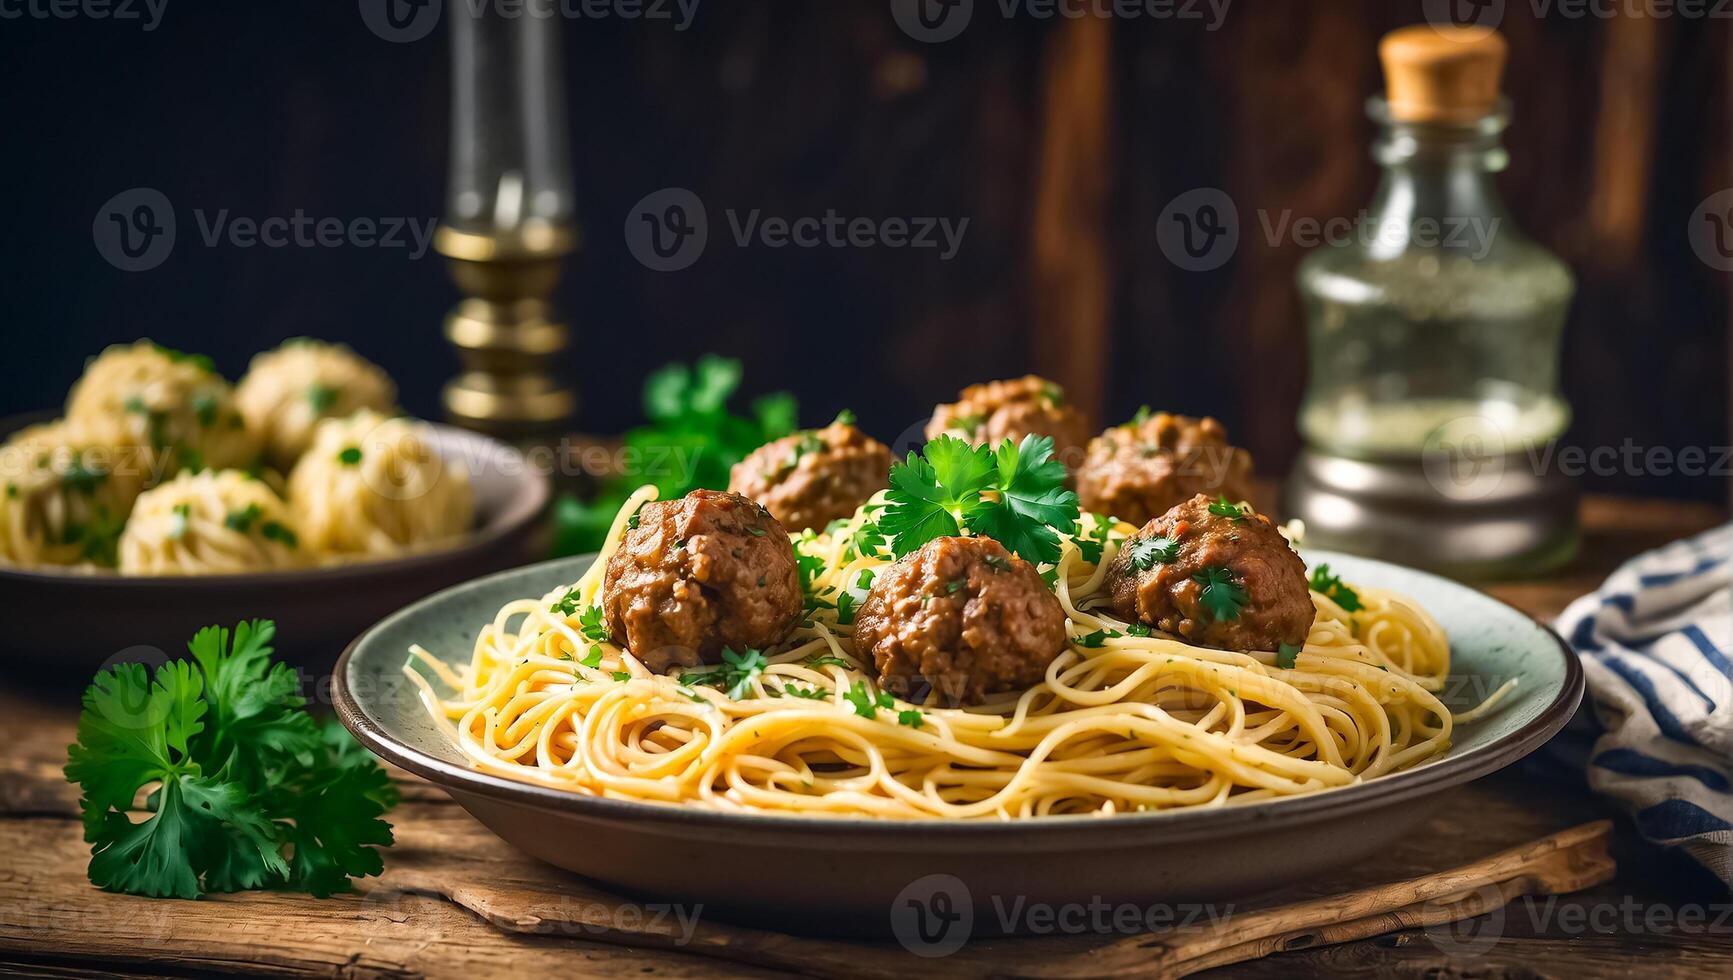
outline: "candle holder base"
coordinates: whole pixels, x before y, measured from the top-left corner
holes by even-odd
[[[1467,459],[1438,456],[1369,460],[1304,450],[1282,494],[1282,515],[1304,521],[1306,545],[1360,554],[1436,571],[1456,578],[1485,580],[1534,576],[1559,567],[1575,556],[1578,548],[1578,494],[1574,483],[1561,475],[1538,472],[1528,454],[1520,452]]]

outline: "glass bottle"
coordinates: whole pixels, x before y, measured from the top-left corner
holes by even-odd
[[[1562,435],[1571,418],[1558,381],[1562,332],[1575,281],[1565,264],[1520,231],[1502,202],[1493,179],[1509,159],[1500,138],[1510,119],[1510,103],[1497,93],[1505,46],[1497,33],[1415,27],[1391,33],[1381,46],[1390,95],[1371,99],[1367,110],[1380,129],[1372,152],[1384,171],[1373,200],[1348,239],[1317,248],[1302,261],[1297,279],[1308,328],[1309,380],[1298,418],[1305,449],[1287,493],[1290,512],[1306,521],[1308,542],[1478,576],[1540,571],[1570,556],[1574,549],[1575,497],[1568,482],[1540,471],[1538,448]]]

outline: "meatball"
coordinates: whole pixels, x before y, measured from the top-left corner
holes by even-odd
[[[764,504],[774,518],[789,529],[823,528],[833,520],[849,517],[874,493],[887,486],[892,457],[889,448],[841,420],[825,428],[798,433],[764,444],[732,468],[729,489]]]
[[[760,505],[736,493],[696,489],[681,499],[646,503],[607,564],[601,602],[611,634],[653,671],[717,661],[723,648],[764,649],[786,638],[803,616],[803,600],[793,547],[785,528]]]
[[[1018,379],[995,381],[971,386],[963,390],[957,403],[937,405],[926,430],[928,440],[943,434],[953,435],[975,444],[996,446],[1006,439],[1016,442],[1031,434],[1051,437],[1054,441],[1054,457],[1072,468],[1081,461],[1088,430],[1087,422],[1081,412],[1066,403],[1063,389],[1054,382],[1032,375]]]
[[[858,658],[876,665],[881,685],[909,700],[955,704],[981,701],[987,693],[1027,688],[1041,681],[1048,665],[1065,647],[1064,611],[1032,565],[1011,555],[999,542],[983,537],[939,537],[880,571],[859,610],[853,639]]]
[[[1303,645],[1315,618],[1304,563],[1267,517],[1244,508],[1238,515],[1211,512],[1211,499],[1201,493],[1153,520],[1125,542],[1108,569],[1106,584],[1114,610],[1127,619],[1144,623],[1199,645],[1238,651],[1274,651],[1282,644]]]
[[[1234,501],[1248,500],[1252,460],[1247,451],[1229,445],[1225,429],[1213,417],[1199,419],[1162,412],[1108,430],[1091,441],[1084,461],[1076,475],[1077,489],[1082,505],[1093,512],[1109,514],[1133,524],[1142,525],[1196,494],[1223,495]]]

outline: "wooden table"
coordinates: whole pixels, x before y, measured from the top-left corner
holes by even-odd
[[[757,975],[792,972],[897,975],[935,969],[948,974],[1045,973],[1049,957],[1088,947],[1095,936],[981,941],[949,961],[918,960],[892,945],[811,942],[705,925],[689,945],[635,930],[566,929],[550,935],[542,918],[502,902],[489,888],[519,885],[559,899],[581,916],[611,909],[599,893],[511,851],[433,787],[404,776],[404,803],[391,815],[399,841],[387,854],[387,875],[353,894],[320,901],[299,895],[262,893],[210,897],[196,902],[149,900],[101,892],[86,883],[74,788],[59,773],[73,729],[78,693],[0,690],[0,864],[0,968],[61,975],[178,975],[210,973],[471,976],[539,970],[616,976]],[[1733,901],[1713,878],[1679,857],[1648,847],[1621,820],[1613,847],[1621,868],[1613,882],[1565,898],[1524,900],[1471,924],[1490,944],[1414,929],[1338,946],[1290,952],[1230,968],[1236,976],[1356,975],[1611,976],[1635,971],[1718,978],[1733,975]],[[1282,901],[1433,872],[1617,811],[1589,796],[1580,783],[1532,760],[1449,794],[1425,830],[1377,865],[1283,893]],[[1492,592],[1538,615],[1553,616],[1572,598],[1594,588],[1620,560],[1726,519],[1709,506],[1592,498],[1585,503],[1586,547],[1576,564],[1549,580],[1494,587]]]

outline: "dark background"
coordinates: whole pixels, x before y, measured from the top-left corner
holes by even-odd
[[[1362,101],[1382,85],[1374,45],[1384,30],[1423,19],[1419,2],[1234,2],[1216,32],[1196,20],[1001,17],[997,0],[979,0],[967,31],[945,44],[922,44],[900,32],[884,0],[701,0],[692,26],[589,18],[564,22],[578,212],[587,239],[560,294],[576,332],[569,370],[581,389],[583,429],[611,433],[639,421],[638,383],[653,366],[715,350],[745,359],[747,392],[793,389],[813,423],[848,405],[887,439],[968,382],[1036,370],[1062,380],[1106,424],[1140,405],[1220,416],[1268,476],[1283,473],[1298,444],[1292,421],[1304,380],[1303,330],[1291,281],[1300,246],[1265,242],[1254,215],[1261,208],[1324,219],[1366,205],[1376,176]],[[0,413],[52,406],[100,347],[142,336],[210,354],[234,377],[252,354],[294,334],[345,340],[395,375],[411,412],[436,416],[438,389],[457,363],[437,331],[456,294],[436,253],[412,261],[402,249],[205,247],[192,215],[437,218],[443,211],[448,75],[445,25],[419,42],[387,43],[365,27],[354,0],[262,5],[168,0],[160,26],[95,19],[0,19],[1,176],[12,192],[1,260],[7,296]],[[1579,445],[1727,446],[1729,277],[1696,259],[1685,235],[1700,202],[1733,183],[1729,149],[1733,35],[1726,20],[1534,16],[1531,3],[1509,2],[1503,26],[1513,52],[1506,85],[1516,105],[1504,191],[1519,224],[1575,267],[1581,282],[1566,339],[1564,379],[1578,416],[1568,440]],[[949,263],[921,250],[734,247],[722,209],[786,215],[969,217],[962,249]],[[653,273],[628,254],[621,229],[634,202],[668,185],[694,189],[711,212],[710,248],[689,270]],[[1173,196],[1198,186],[1221,186],[1238,202],[1243,234],[1232,262],[1206,274],[1176,269],[1156,247],[1157,216]],[[92,218],[112,195],[140,185],[164,191],[178,214],[178,243],[167,263],[144,273],[117,271],[93,247]],[[1584,479],[1598,489],[1726,500],[1728,479],[1628,473]]]

